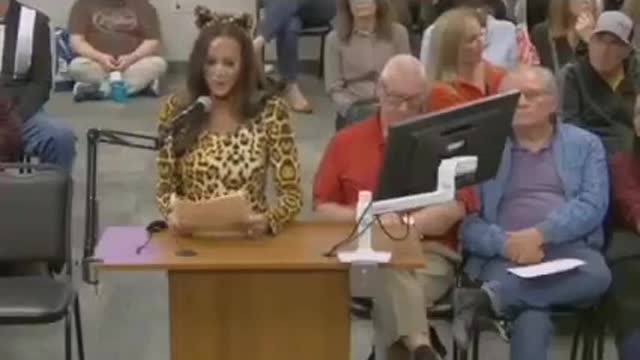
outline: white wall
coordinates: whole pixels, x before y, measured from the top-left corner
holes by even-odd
[[[167,58],[171,61],[186,61],[197,33],[191,9],[198,3],[219,11],[248,12],[254,14],[255,0],[149,0],[157,9],[159,15],[165,44]],[[42,10],[51,18],[54,25],[59,26],[66,26],[70,9],[75,0],[20,0],[24,3]],[[316,58],[319,50],[318,44],[313,38],[302,43],[301,56],[305,58]],[[270,48],[266,57],[271,58],[272,51]],[[177,10],[176,2],[181,5],[181,9]]]

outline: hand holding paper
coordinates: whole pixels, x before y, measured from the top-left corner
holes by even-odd
[[[168,219],[171,228],[182,234],[204,233],[219,236],[259,236],[265,233],[267,226],[263,215],[253,214],[248,203],[242,193],[240,192],[208,200],[196,202],[172,197],[172,212]]]

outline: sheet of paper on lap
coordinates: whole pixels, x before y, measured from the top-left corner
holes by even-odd
[[[509,268],[508,271],[513,274],[519,277],[528,279],[529,278],[534,278],[567,272],[583,266],[585,262],[578,259],[566,258],[568,259],[560,259],[548,261],[533,265]]]

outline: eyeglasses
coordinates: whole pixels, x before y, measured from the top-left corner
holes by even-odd
[[[521,96],[523,96],[526,100],[530,101],[534,101],[548,94],[546,91],[542,90],[530,90],[526,91],[521,91]]]
[[[424,105],[426,100],[422,92],[417,94],[409,95],[403,95],[395,93],[389,90],[387,85],[382,81],[380,81],[380,88],[382,97],[382,101],[391,106],[395,108],[399,108],[406,103],[407,107],[411,109],[415,109],[420,108]]]

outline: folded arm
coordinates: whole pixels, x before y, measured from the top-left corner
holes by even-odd
[[[335,31],[328,35],[325,45],[324,55],[325,59],[324,65],[325,87],[327,92],[336,106],[339,114],[344,114],[351,104],[357,100],[356,96],[346,88],[346,80],[342,69],[341,54],[337,34]]]

